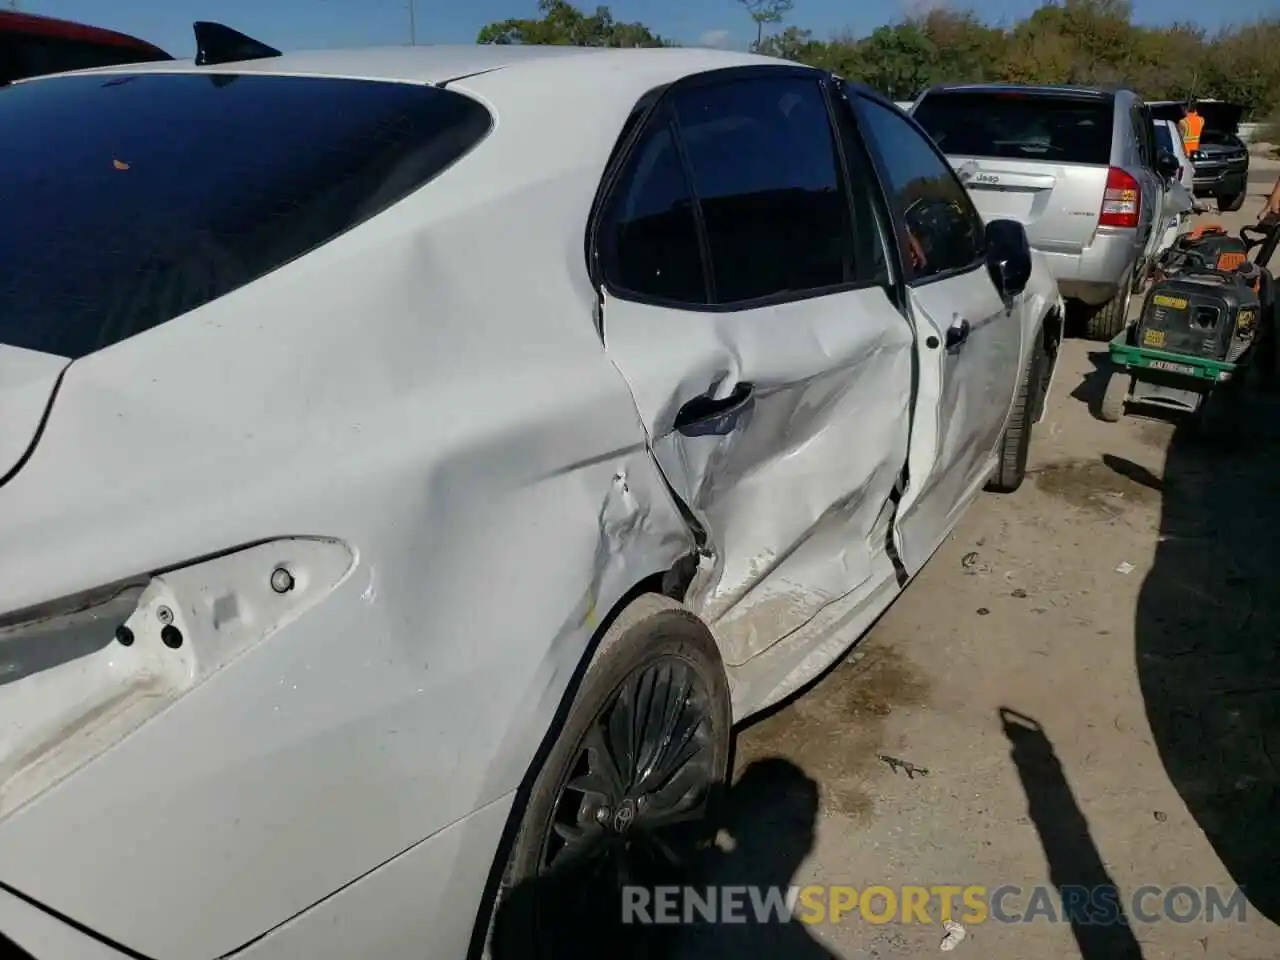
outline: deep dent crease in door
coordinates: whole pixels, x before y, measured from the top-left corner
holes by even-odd
[[[655,457],[670,486],[707,535],[702,564],[685,600],[713,628],[727,664],[738,666],[801,627],[828,605],[863,587],[872,576],[876,526],[906,464],[913,369],[913,334],[881,288],[850,292],[734,314],[693,313],[606,299],[605,326],[608,351],[631,387]],[[693,398],[707,396],[723,402],[742,384],[752,385],[752,403],[724,433],[675,429],[676,413]]]

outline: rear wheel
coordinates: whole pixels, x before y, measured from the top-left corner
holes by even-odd
[[[1009,493],[1017,490],[1025,478],[1032,430],[1041,396],[1043,383],[1048,371],[1048,354],[1042,343],[1036,346],[1019,388],[1014,407],[1001,442],[997,469],[987,484],[987,489],[994,492]]]
[[[592,956],[643,957],[654,951],[648,937],[661,929],[634,923],[624,926],[624,887],[637,886],[652,891],[655,886],[676,883],[713,835],[711,813],[726,781],[731,737],[730,699],[723,666],[714,640],[701,622],[666,598],[647,594],[627,609],[604,637],[578,691],[562,731],[535,780],[507,866],[490,930],[488,954],[494,958],[571,958]]]
[[[1240,210],[1243,205],[1246,196],[1245,191],[1242,190],[1234,193],[1224,194],[1217,196],[1217,205],[1220,212],[1234,212]]]
[[[1089,339],[1100,341],[1109,341],[1124,329],[1127,321],[1133,286],[1133,277],[1130,273],[1113,299],[1099,307],[1091,308],[1086,323],[1086,332]]]
[[[1125,404],[1128,396],[1130,384],[1130,377],[1126,372],[1118,371],[1111,374],[1107,381],[1099,409],[1099,415],[1102,420],[1109,422],[1117,422],[1123,417]]]

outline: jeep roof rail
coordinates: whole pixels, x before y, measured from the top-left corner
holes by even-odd
[[[1086,97],[1101,99],[1113,97],[1122,92],[1132,92],[1128,87],[1120,86],[1114,89],[1105,89],[1099,85],[1043,84],[1026,84],[1003,82],[972,82],[970,83],[949,83],[939,84],[929,88],[917,99],[922,99],[925,94],[985,93],[1009,96],[1081,98]]]
[[[195,62],[196,66],[216,65],[226,63],[269,58],[281,56],[283,52],[220,23],[203,21],[198,21],[193,24],[197,48]]]

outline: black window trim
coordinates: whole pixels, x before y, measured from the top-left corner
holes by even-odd
[[[847,176],[834,119],[830,114],[829,87],[833,79],[829,73],[817,68],[780,63],[776,65],[756,65],[715,68],[686,76],[646,94],[631,112],[642,108],[645,99],[653,97],[644,117],[625,136],[628,142],[621,148],[615,147],[612,159],[597,189],[585,235],[588,270],[594,287],[616,299],[636,304],[703,314],[738,313],[848,292],[884,287],[882,283],[858,280],[801,291],[788,291],[767,296],[725,304],[712,303],[696,304],[647,295],[619,288],[605,278],[599,255],[599,233],[604,212],[639,141],[660,122],[664,114],[675,120],[670,104],[672,98],[687,90],[751,80],[793,77],[815,81],[828,105],[828,129],[832,138],[839,182],[843,185]],[[676,141],[693,205],[705,281],[708,286],[708,300],[714,300],[714,282],[711,257],[702,220],[701,209],[681,137],[677,136]],[[850,192],[845,187],[845,203],[851,204]]]
[[[831,94],[834,108],[840,110],[861,146],[872,178],[872,204],[876,210],[876,231],[890,269],[887,288],[900,299],[908,287],[910,275],[903,236],[893,209],[883,171],[876,158],[876,151],[867,136],[854,102],[854,97],[868,95],[867,99],[897,110],[897,105],[869,88],[864,88],[838,77],[832,77]],[[844,142],[841,142],[841,156],[844,157]]]
[[[903,211],[896,211],[888,191],[881,157],[863,130],[863,122],[858,110],[853,110],[854,119],[871,155],[877,178],[891,213],[898,250],[899,263],[906,287],[913,289],[928,286],[934,283],[964,276],[987,266],[987,254],[985,236],[985,224],[968,193],[949,162],[925,130],[913,117],[884,98],[868,90],[855,87],[851,92],[857,97],[872,104],[899,114],[922,138],[961,190],[972,217],[981,225],[976,259],[969,264],[955,267],[923,277],[914,276],[914,270],[909,268]]]
[[[841,183],[849,213],[850,223],[857,231],[857,211],[854,196],[855,189],[852,162],[846,147],[842,120],[859,145],[864,168],[869,173],[870,181],[867,191],[871,204],[873,222],[870,226],[876,243],[880,245],[884,253],[887,276],[879,280],[864,281],[864,285],[885,287],[894,291],[905,276],[901,270],[895,243],[890,242],[891,214],[871,149],[857,123],[856,113],[849,104],[843,83],[833,75],[824,78],[824,92],[827,103],[830,125],[834,136]]]

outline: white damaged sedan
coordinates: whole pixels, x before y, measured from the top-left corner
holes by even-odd
[[[487,940],[494,956],[565,955],[565,891],[608,897],[619,877],[650,881],[697,846],[726,770],[733,724],[780,700],[835,662],[917,573],[980,490],[1018,487],[1061,339],[1062,303],[1015,222],[982,223],[947,163],[918,126],[882,97],[811,68],[729,51],[485,47],[306,53],[137,65],[34,79],[1,90],[0,312],[0,944],[35,958],[457,958]],[[587,863],[609,881],[556,883]]]

